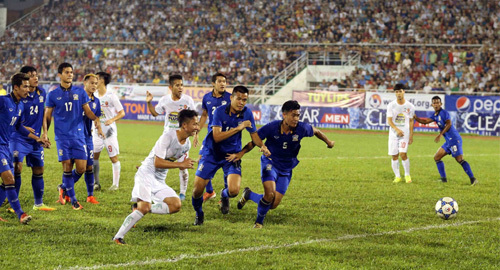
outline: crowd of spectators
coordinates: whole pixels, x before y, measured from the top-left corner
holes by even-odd
[[[317,50],[358,52],[361,56],[361,63],[348,78],[339,78],[336,87],[382,89],[396,82],[404,82],[411,89],[437,89],[469,91],[498,91],[499,70],[500,4],[495,1],[464,0],[410,1],[354,1],[284,0],[280,1],[244,0],[222,1],[177,0],[173,1],[161,0],[150,1],[128,0],[77,0],[60,1],[52,0],[49,4],[8,29],[0,41],[0,80],[5,80],[23,64],[32,64],[38,68],[42,80],[56,80],[57,64],[66,60],[74,65],[78,80],[87,72],[105,70],[113,74],[115,81],[128,83],[165,82],[169,73],[182,73],[188,85],[210,83],[210,75],[218,71],[229,74],[230,83],[263,84],[307,50]],[[440,44],[444,46],[409,46],[415,44]],[[390,43],[398,43],[406,46],[396,46]],[[484,46],[463,46],[479,44]],[[447,44],[457,44],[453,48]]]

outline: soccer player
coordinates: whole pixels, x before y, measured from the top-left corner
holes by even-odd
[[[297,156],[301,147],[300,143],[303,138],[315,136],[326,143],[328,148],[334,148],[335,141],[329,140],[324,133],[308,124],[299,121],[300,113],[300,104],[294,100],[289,100],[282,105],[282,112],[283,120],[276,120],[269,123],[258,130],[258,134],[261,139],[265,140],[265,144],[272,153],[270,157],[261,156],[261,178],[264,189],[264,194],[258,194],[253,192],[246,186],[238,203],[238,210],[242,208],[248,200],[253,201],[258,204],[257,215],[254,228],[262,228],[264,219],[267,213],[270,209],[274,209],[279,205],[289,186],[292,176],[292,171],[299,163]],[[250,142],[238,153],[230,156],[228,160],[235,161],[240,160],[243,155],[254,148],[254,143]]]
[[[445,167],[442,158],[447,155],[451,154],[462,167],[466,174],[469,176],[471,185],[474,185],[478,182],[473,173],[468,162],[463,159],[462,138],[451,122],[450,116],[448,112],[442,108],[442,102],[440,96],[434,96],[431,100],[435,112],[427,119],[419,117],[415,115],[415,120],[420,123],[424,124],[428,124],[434,121],[436,122],[440,130],[440,132],[434,140],[437,144],[443,136],[445,139],[445,143],[439,148],[434,157],[442,182],[447,182]]]
[[[183,79],[181,75],[171,75],[169,78],[169,88],[171,92],[171,95],[166,95],[161,98],[154,108],[151,102],[154,96],[149,92],[147,92],[146,100],[149,110],[154,117],[158,116],[160,114],[165,114],[165,118],[164,133],[168,132],[171,129],[179,129],[178,119],[178,115],[181,110],[187,109],[194,110],[195,108],[194,101],[190,96],[183,94]],[[185,196],[189,178],[189,174],[187,169],[183,170],[179,170],[179,177],[180,189],[179,196],[181,200],[185,200]],[[198,137],[196,133],[195,138]],[[187,156],[180,158],[186,158]],[[178,161],[182,163],[182,160]]]
[[[98,77],[98,91],[94,95],[100,100],[102,112],[100,117],[101,125],[105,138],[101,138],[97,133],[97,129],[94,129],[93,139],[94,147],[94,169],[95,185],[94,190],[100,190],[101,188],[99,178],[100,167],[99,162],[99,158],[101,152],[105,147],[112,163],[113,183],[109,190],[117,190],[119,186],[121,167],[120,161],[118,160],[119,150],[119,146],[117,136],[117,130],[116,121],[124,117],[125,113],[123,107],[116,94],[107,91],[107,86],[110,82],[111,78],[110,74],[105,72],[99,72],[96,74]]]
[[[221,198],[220,211],[224,214],[229,213],[229,199],[237,196],[239,192],[241,179],[241,168],[239,160],[234,162],[226,159],[232,154],[241,152],[241,142],[242,130],[245,129],[249,132],[253,142],[256,144],[267,157],[271,154],[260,138],[257,134],[252,111],[245,106],[248,99],[248,89],[243,86],[236,86],[233,90],[231,97],[231,103],[216,109],[214,113],[211,131],[206,138],[205,143],[205,147],[207,147],[207,153],[203,155],[199,162],[196,174],[192,198],[192,203],[193,207],[196,212],[196,217],[194,225],[202,225],[204,221],[204,213],[202,209],[203,199],[203,192],[208,181],[213,178],[216,172],[221,168],[227,177],[227,187],[221,191]]]
[[[181,110],[178,115],[179,129],[172,129],[162,134],[151,151],[148,156],[142,163],[135,175],[134,186],[132,193],[132,201],[137,202],[132,213],[126,217],[122,225],[119,230],[113,238],[113,241],[118,244],[125,244],[123,239],[125,234],[145,215],[150,212],[154,214],[172,214],[178,212],[181,207],[181,200],[176,194],[174,190],[165,183],[165,179],[169,169],[178,168],[181,170],[193,168],[194,161],[187,157],[180,162],[182,156],[186,156],[190,149],[191,145],[189,138],[199,131],[198,116],[195,110]]]
[[[410,174],[410,162],[407,156],[408,145],[413,143],[413,134],[414,122],[413,118],[415,113],[415,108],[413,104],[405,100],[404,96],[405,92],[403,84],[396,84],[394,88],[396,99],[388,104],[387,109],[387,122],[390,126],[388,147],[389,149],[388,154],[392,156],[392,168],[395,175],[394,183],[398,183],[402,181],[400,174],[399,163],[399,156],[401,157],[404,170],[406,183],[411,183],[412,181]]]
[[[79,210],[83,208],[76,198],[74,187],[75,180],[78,180],[86,170],[87,160],[87,150],[85,140],[83,118],[83,114],[92,120],[97,119],[89,105],[90,100],[86,92],[81,88],[72,85],[73,75],[73,69],[71,64],[67,63],[61,63],[58,68],[58,74],[61,83],[59,87],[50,92],[47,96],[43,129],[44,129],[44,138],[47,139],[47,130],[49,129],[52,117],[54,117],[54,129],[55,137],[58,153],[58,160],[62,163],[63,171],[63,183],[66,189],[67,196],[69,196],[74,210]],[[63,206],[66,202],[64,195],[64,190],[59,186],[59,201]],[[73,171],[73,164],[77,168]]]
[[[221,73],[217,73],[212,76],[211,82],[212,80],[213,90],[203,96],[202,103],[202,114],[200,118],[200,130],[203,128],[208,117],[207,133],[207,137],[210,133],[215,109],[219,107],[231,103],[231,94],[226,91],[225,88],[227,83],[227,79],[225,75]],[[203,201],[205,201],[216,197],[216,192],[214,191],[211,178],[206,185],[206,191],[203,196]],[[206,136],[199,151],[199,161],[203,155],[207,153],[207,149],[204,145],[206,140]],[[193,142],[195,148],[197,146],[197,142],[198,137],[196,135]],[[224,184],[226,185],[227,180],[227,176],[224,176]]]
[[[21,176],[23,165],[23,161],[26,156],[26,166],[31,167],[32,173],[31,181],[34,197],[34,204],[33,209],[40,211],[53,211],[57,209],[49,207],[43,203],[44,187],[44,181],[43,177],[44,169],[44,149],[36,140],[26,137],[20,132],[15,130],[11,136],[10,149],[13,155],[14,167],[14,175],[17,195],[19,195],[21,184]],[[33,130],[34,134],[39,137],[41,133],[42,129],[44,113],[44,106],[46,99],[46,91],[38,86],[38,78],[36,68],[29,66],[25,66],[21,68],[20,72],[26,74],[29,78],[29,91],[27,97],[22,100],[24,108],[22,119],[22,125]]]
[[[33,218],[23,211],[19,202],[18,195],[15,189],[15,182],[13,172],[13,163],[12,154],[9,147],[11,139],[11,134],[14,129],[22,135],[29,137],[37,142],[42,144],[47,147],[51,145],[48,140],[42,139],[33,134],[26,128],[22,126],[21,122],[24,109],[23,103],[20,99],[27,98],[30,85],[28,76],[23,73],[17,73],[12,76],[11,81],[13,89],[9,95],[0,96],[0,176],[2,180],[2,185],[0,185],[0,201],[3,202],[7,196],[9,202],[19,219],[20,223],[26,224]],[[5,221],[1,217],[0,220]]]

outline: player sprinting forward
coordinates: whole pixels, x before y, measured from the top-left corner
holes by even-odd
[[[74,210],[79,210],[83,208],[76,198],[74,187],[74,183],[79,179],[86,170],[87,160],[87,150],[85,140],[83,119],[82,115],[85,114],[89,119],[93,120],[97,119],[89,105],[90,100],[86,92],[81,88],[72,85],[73,73],[72,65],[68,63],[61,63],[58,68],[58,73],[61,83],[59,87],[50,92],[47,97],[43,129],[44,129],[44,138],[47,139],[47,130],[49,129],[52,117],[54,118],[54,128],[55,138],[58,152],[58,160],[62,163],[63,171],[63,176],[62,178],[66,193],[70,198],[72,206]],[[63,205],[67,203],[64,195],[64,189],[58,186],[59,198],[58,202]],[[75,164],[75,170],[73,170],[73,164]]]
[[[11,79],[11,83],[13,87],[12,93],[8,95],[0,96],[0,176],[2,180],[2,185],[0,185],[0,201],[3,202],[6,197],[19,219],[20,223],[26,224],[33,218],[23,212],[18,198],[18,194],[15,189],[15,182],[13,172],[13,163],[12,154],[9,147],[11,139],[11,134],[14,129],[23,136],[29,137],[37,142],[42,144],[47,147],[51,145],[48,141],[40,138],[33,134],[21,124],[24,108],[22,99],[28,97],[29,87],[29,77],[24,73],[16,73]],[[4,222],[5,220],[0,218]]]
[[[142,163],[135,175],[134,186],[132,193],[132,201],[137,202],[137,206],[130,215],[127,216],[119,230],[113,238],[113,241],[118,244],[125,244],[123,239],[126,233],[141,219],[148,213],[159,214],[172,214],[178,212],[181,207],[181,201],[174,190],[165,183],[165,179],[169,169],[177,168],[181,170],[193,168],[194,161],[188,157],[180,161],[181,156],[186,156],[190,149],[191,145],[189,138],[199,131],[198,116],[194,110],[181,110],[178,115],[179,129],[171,129],[167,132],[162,134],[151,151],[148,156]]]
[[[239,160],[234,162],[230,159],[231,155],[241,151],[241,134],[243,129],[247,130],[256,146],[260,147],[262,152],[267,156],[271,154],[260,138],[257,134],[252,111],[245,106],[248,99],[248,89],[243,86],[236,86],[233,90],[231,97],[231,103],[220,107],[215,110],[213,118],[212,129],[205,141],[205,147],[207,147],[207,153],[203,155],[199,162],[196,174],[192,198],[192,204],[196,214],[194,225],[202,225],[204,221],[204,213],[202,209],[203,201],[203,192],[208,182],[221,167],[227,177],[227,187],[221,191],[221,198],[220,211],[224,214],[229,213],[229,199],[237,196],[239,192],[241,180],[241,168]]]
[[[308,124],[299,121],[300,115],[300,105],[296,100],[291,100],[284,103],[282,107],[283,120],[277,120],[269,123],[262,127],[258,131],[258,135],[265,143],[272,155],[268,157],[261,155],[261,178],[264,189],[264,194],[258,194],[252,191],[246,186],[238,203],[238,209],[242,209],[246,202],[250,200],[258,204],[256,217],[254,228],[262,228],[264,219],[267,213],[270,209],[274,209],[279,205],[289,186],[292,176],[292,171],[299,163],[297,156],[301,147],[300,143],[303,138],[315,136],[326,143],[328,148],[334,148],[335,141],[329,140],[324,133]],[[250,151],[254,148],[253,142],[249,142],[239,153],[230,156],[230,160],[235,161],[240,160],[244,154]]]
[[[108,190],[116,190],[119,188],[119,184],[121,169],[121,164],[118,158],[119,152],[119,146],[117,136],[117,130],[116,121],[124,117],[125,113],[123,107],[118,98],[117,95],[107,90],[107,86],[110,82],[111,78],[110,74],[103,72],[99,72],[95,74],[98,76],[98,90],[93,94],[100,100],[102,112],[100,118],[102,130],[105,136],[105,138],[100,137],[95,128],[94,131],[93,137],[94,149],[94,171],[95,185],[94,190],[100,190],[101,188],[99,177],[100,169],[99,158],[101,152],[105,147],[112,163],[112,174],[113,176],[112,185]]]
[[[395,175],[394,183],[398,183],[402,181],[400,174],[399,163],[399,156],[401,157],[404,170],[406,183],[411,183],[412,181],[410,174],[410,162],[407,153],[408,147],[413,141],[413,134],[414,122],[413,118],[415,113],[415,108],[413,104],[405,100],[404,96],[405,92],[403,84],[396,84],[394,88],[396,96],[396,100],[390,102],[387,108],[387,123],[390,125],[388,146],[389,148],[388,154],[392,156],[392,162],[391,160],[392,169]]]
[[[160,114],[165,114],[165,118],[164,133],[168,132],[171,129],[179,129],[178,118],[179,111],[187,109],[194,110],[195,108],[193,100],[190,96],[183,94],[183,79],[181,75],[171,75],[169,78],[169,88],[172,94],[163,96],[154,108],[151,102],[154,96],[149,92],[147,92],[146,100],[149,110],[154,117],[158,116]],[[189,178],[189,174],[187,169],[183,170],[179,170],[179,177],[180,189],[179,196],[181,200],[185,200],[185,196]],[[189,156],[182,156],[180,162],[185,158]],[[195,138],[198,137],[196,133]]]
[[[26,157],[26,166],[31,167],[32,173],[31,181],[34,197],[34,204],[33,209],[40,211],[53,211],[57,208],[48,207],[43,203],[44,187],[44,181],[43,177],[44,169],[44,149],[38,142],[21,134],[21,132],[15,130],[11,136],[10,149],[13,155],[14,167],[14,175],[17,194],[19,195],[21,184],[21,176],[24,158]],[[31,129],[36,136],[40,137],[42,129],[44,113],[44,106],[46,99],[46,91],[38,86],[38,81],[37,70],[31,66],[25,66],[21,68],[20,72],[26,74],[29,78],[29,91],[27,97],[22,100],[24,108],[22,119],[22,125]]]
[[[442,182],[447,182],[445,167],[442,158],[447,155],[451,154],[462,167],[466,174],[469,176],[471,185],[474,185],[478,182],[473,173],[468,162],[463,159],[462,138],[451,122],[450,116],[448,112],[442,108],[442,102],[440,96],[434,96],[431,100],[435,112],[431,115],[429,119],[420,118],[415,115],[415,120],[420,123],[424,124],[428,124],[432,122],[436,122],[440,130],[440,132],[434,140],[437,144],[440,141],[441,137],[445,137],[445,143],[439,148],[434,157]]]
[[[212,122],[213,122],[213,116],[215,109],[219,107],[231,103],[231,94],[226,91],[225,88],[227,84],[227,79],[225,75],[221,73],[217,73],[212,76],[212,80],[213,90],[203,96],[202,103],[202,114],[200,118],[200,130],[203,128],[208,117],[207,133],[206,137],[210,134]],[[203,201],[205,201],[216,197],[216,193],[213,188],[212,180],[210,179],[205,187],[206,191],[203,196]],[[207,153],[207,149],[204,145],[206,140],[205,138],[201,146],[199,153],[199,161],[203,155]],[[193,140],[194,147],[197,147],[197,138],[196,136],[194,142]],[[226,185],[227,180],[225,175],[224,178],[224,184]]]

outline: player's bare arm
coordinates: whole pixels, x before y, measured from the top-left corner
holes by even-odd
[[[321,140],[325,142],[326,143],[328,148],[333,148],[335,143],[335,141],[331,140],[329,140],[327,136],[320,130],[314,127],[313,128],[313,132],[316,137]]]
[[[428,124],[434,121],[431,119],[426,119],[418,117],[415,113],[414,118],[417,122],[418,122],[422,124]]]
[[[106,126],[108,126],[124,117],[125,115],[125,114],[124,110],[120,110],[115,117],[112,118],[107,120],[105,123]]]
[[[214,126],[212,127],[213,137],[216,143],[218,143],[232,136],[246,128],[252,126],[250,120],[246,120],[241,123],[235,128],[233,128],[227,131],[222,131],[222,127],[218,126]]]
[[[452,124],[451,125],[451,120],[447,119],[445,123],[445,127],[443,129],[434,140],[437,144],[440,140],[441,136],[442,136],[451,128]]]
[[[46,107],[45,110],[42,126],[43,131],[42,138],[48,140],[48,130],[50,126],[52,117],[53,107]]]
[[[87,104],[82,105],[82,109],[83,108],[85,114],[89,119],[94,120],[98,119],[95,115],[90,108],[90,107],[87,102]]]
[[[392,119],[392,117],[388,117],[387,120],[388,124],[394,129],[399,137],[405,136],[404,135],[403,131],[398,128],[397,128]]]
[[[259,147],[260,147],[260,152],[261,152],[267,157],[271,155],[271,153],[268,149],[264,144],[260,137],[259,137],[257,132],[253,132],[255,133],[251,133],[251,136],[253,144]]]
[[[205,110],[204,109],[200,118],[199,123],[200,131],[203,128],[208,117],[208,112]],[[193,137],[193,147],[197,147],[199,142],[199,137],[198,139],[199,130]]]
[[[161,169],[168,169],[177,168],[181,170],[188,169],[192,169],[193,167],[194,162],[192,159],[188,158],[181,162],[172,162],[161,158],[157,156],[155,156],[154,165],[156,168]]]
[[[409,139],[408,144],[411,145],[413,141],[414,121],[412,117],[409,121],[409,130],[410,134],[409,135]]]
[[[153,98],[153,96],[148,90],[146,93],[146,100],[148,108],[148,109],[154,117],[158,116],[159,115],[156,111],[154,107],[151,102],[152,102]]]
[[[96,129],[99,136],[103,138],[106,138],[105,134],[103,133],[101,125],[99,119],[97,119],[93,121],[94,123],[94,125]]]

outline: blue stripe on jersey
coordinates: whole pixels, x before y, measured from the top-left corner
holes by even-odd
[[[281,134],[281,120],[276,120],[269,123],[259,129],[258,134],[261,139],[265,140],[265,144],[271,153],[270,157],[262,156],[262,159],[270,159],[274,167],[275,167],[281,171],[290,171],[297,166],[299,162],[297,158],[299,151],[301,147],[300,143],[303,137],[312,137],[314,134],[313,129],[311,125],[300,121],[294,131],[288,134]]]
[[[9,145],[11,138],[11,134],[14,129],[24,128],[21,124],[22,115],[24,110],[23,102],[17,102],[14,100],[13,93],[8,95],[0,96],[0,145]]]
[[[434,120],[437,124],[441,132],[445,127],[446,125],[446,121],[449,120],[451,121],[449,113],[446,110],[442,109],[437,113],[439,114],[432,113],[430,119]],[[461,136],[452,124],[449,130],[445,133],[444,134],[446,141],[455,140],[461,140]]]
[[[101,111],[100,102],[98,98],[94,96],[93,95],[90,99],[89,106],[92,112],[94,113],[96,117],[100,117],[101,115]],[[93,120],[89,119],[87,116],[83,115],[84,126],[84,130],[85,138],[88,138],[92,137],[92,130]]]
[[[213,115],[215,111],[218,107],[226,105],[231,103],[230,99],[231,95],[230,93],[226,92],[220,97],[214,97],[213,93],[214,89],[212,91],[204,95],[203,99],[202,100],[202,109],[207,111],[208,115],[208,126],[207,135],[211,130],[211,125],[213,122]]]
[[[46,91],[43,89],[38,87],[33,93],[29,93],[25,99],[22,99],[23,105],[25,109],[22,116],[22,125],[27,127],[34,128],[36,136],[40,137],[41,132],[43,123],[44,111],[44,107],[46,100]],[[12,140],[30,143],[37,144],[36,141],[28,137],[22,135],[18,132],[14,130],[11,135]]]
[[[47,106],[53,108],[53,112],[55,140],[82,139],[84,138],[83,112],[83,105],[89,103],[89,98],[86,92],[82,88],[73,86],[68,89],[64,89],[60,86],[47,94],[46,108]]]

